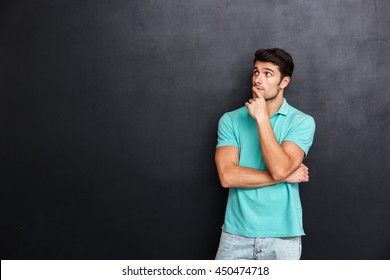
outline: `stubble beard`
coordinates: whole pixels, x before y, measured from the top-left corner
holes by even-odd
[[[264,91],[263,98],[264,98],[266,102],[271,102],[278,97],[279,94],[281,90],[280,90],[279,86],[281,82],[281,80],[277,86],[278,86],[278,87],[275,92],[269,95],[265,92]],[[259,96],[252,96],[255,98]],[[253,86],[255,86],[254,83]]]
[[[264,98],[266,102],[270,102],[277,98],[280,92],[280,89],[279,88],[276,90],[277,91],[269,95],[265,96],[263,95]]]

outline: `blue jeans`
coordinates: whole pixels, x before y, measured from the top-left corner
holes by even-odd
[[[301,256],[302,245],[301,244],[301,236],[277,238],[251,238],[230,234],[222,231],[219,246],[216,257],[216,260],[229,260],[238,259],[261,260],[299,260]]]

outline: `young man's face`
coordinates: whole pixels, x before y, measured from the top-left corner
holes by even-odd
[[[285,76],[282,80],[281,77],[281,73],[278,66],[270,62],[266,62],[256,61],[253,69],[252,80],[252,86],[256,87],[261,93],[266,101],[274,100],[279,94],[285,88],[289,82],[290,78]],[[255,98],[259,96],[253,96]]]

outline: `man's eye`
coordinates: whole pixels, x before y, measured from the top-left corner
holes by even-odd
[[[268,72],[265,73],[267,77],[271,77],[272,75],[272,73]]]
[[[253,73],[254,75],[258,75],[260,73],[258,71],[254,71]]]

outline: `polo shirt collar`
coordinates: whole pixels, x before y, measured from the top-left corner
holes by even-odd
[[[270,117],[272,117],[279,114],[284,115],[286,116],[288,113],[290,105],[287,102],[285,98],[283,98],[283,102],[281,106],[277,112],[273,115]]]

